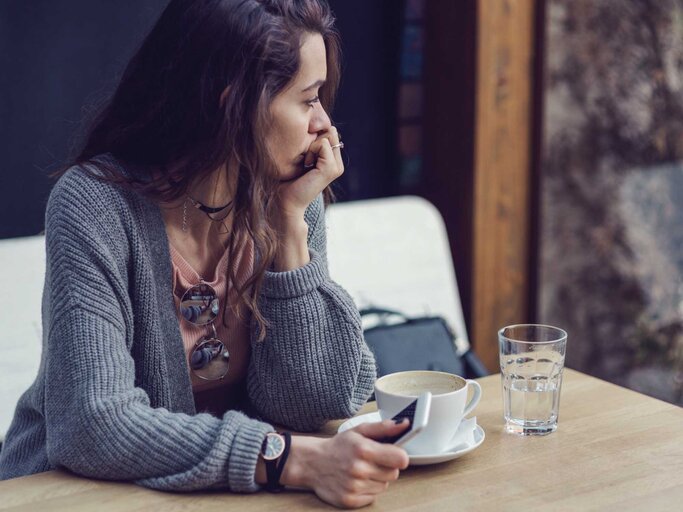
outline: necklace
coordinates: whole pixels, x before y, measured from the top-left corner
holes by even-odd
[[[230,201],[225,205],[221,207],[210,207],[196,200],[187,194],[186,195],[186,199],[183,204],[182,230],[185,234],[188,230],[187,223],[187,204],[188,200],[191,202],[192,206],[206,214],[209,219],[214,222],[222,222],[222,220],[213,218],[211,215],[222,211],[230,207],[230,211],[228,213],[223,219],[227,218],[232,209],[233,201]]]
[[[219,207],[210,207],[204,204],[188,195],[186,196],[190,201],[194,207],[207,214],[212,214],[217,213],[224,210],[233,204],[231,200],[223,206]]]

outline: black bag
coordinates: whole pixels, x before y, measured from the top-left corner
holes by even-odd
[[[378,315],[381,323],[364,331],[365,340],[374,354],[378,367],[378,376],[400,371],[413,370],[431,370],[448,372],[468,378],[476,378],[488,375],[486,368],[471,350],[459,355],[454,344],[455,335],[444,319],[438,316],[429,317],[409,318],[398,312],[380,308],[369,308],[361,311],[361,316]],[[392,316],[401,318],[400,323],[390,323],[386,320]]]

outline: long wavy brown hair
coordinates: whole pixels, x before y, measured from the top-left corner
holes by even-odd
[[[232,162],[238,162],[235,194],[233,200],[233,227],[227,248],[231,263],[241,235],[251,236],[257,257],[253,274],[240,287],[236,278],[236,268],[230,263],[227,277],[238,293],[237,311],[249,310],[258,322],[260,341],[265,337],[267,322],[259,310],[257,300],[265,272],[273,262],[278,248],[277,234],[272,225],[276,214],[277,168],[263,139],[270,122],[270,106],[276,95],[286,89],[299,70],[300,48],[307,33],[319,33],[324,39],[327,57],[327,80],[318,93],[326,112],[331,112],[339,83],[341,50],[333,16],[326,0],[172,0],[128,64],[113,95],[86,124],[82,141],[68,161],[52,176],[57,177],[74,165],[92,164],[94,157],[109,152],[126,170],[98,159],[96,165],[102,174],[96,178],[134,189],[155,202],[171,202],[182,198],[192,186],[223,166],[229,170]],[[229,92],[222,104],[219,97],[228,86]],[[332,199],[329,187],[324,192],[326,203]]]

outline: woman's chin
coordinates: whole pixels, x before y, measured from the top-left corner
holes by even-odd
[[[289,169],[282,171],[278,173],[279,180],[282,182],[287,182],[292,181],[298,178],[304,174],[304,171],[300,164],[293,165]]]

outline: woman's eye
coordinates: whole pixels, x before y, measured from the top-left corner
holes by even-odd
[[[317,95],[316,97],[312,99],[307,101],[306,104],[310,106],[308,107],[313,107],[316,102],[317,104],[320,100],[320,99]]]

